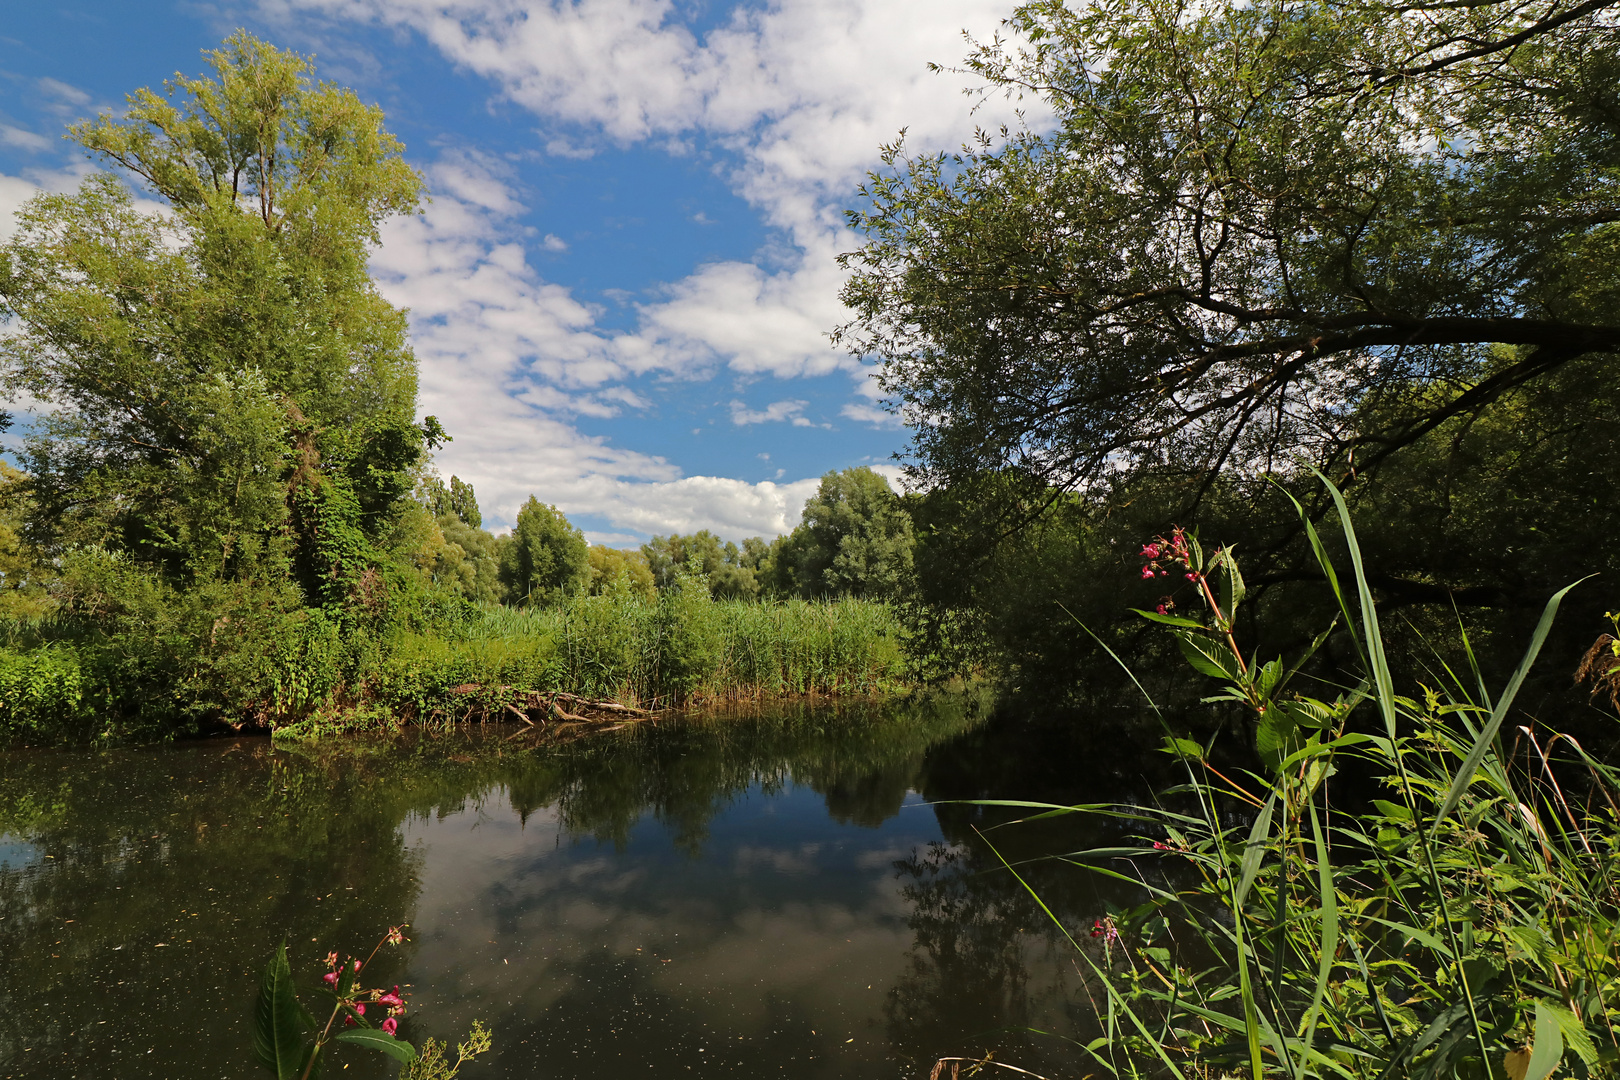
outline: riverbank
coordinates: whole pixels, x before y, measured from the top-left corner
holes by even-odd
[[[451,605],[416,618],[369,626],[330,618],[318,610],[296,612],[256,631],[223,614],[182,627],[120,626],[115,633],[95,626],[45,620],[11,626],[8,646],[0,650],[0,740],[7,742],[138,741],[227,730],[272,732],[286,738],[490,719],[562,694],[641,709],[660,709],[718,700],[883,695],[906,687],[907,673],[898,617],[888,604],[857,600],[721,601],[674,591],[649,600],[630,594],[573,597],[545,608]]]

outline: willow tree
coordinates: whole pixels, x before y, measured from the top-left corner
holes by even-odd
[[[177,581],[296,574],[313,600],[338,601],[362,573],[372,545],[411,486],[425,442],[442,436],[436,423],[416,425],[417,364],[407,342],[405,316],[379,296],[366,262],[383,219],[417,211],[423,188],[380,114],[347,89],[313,81],[310,60],[239,32],[206,57],[214,73],[134,92],[125,111],[76,124],[68,135],[104,165],[71,194],[39,194],[19,212],[17,233],[0,251],[0,311],[11,331],[0,338],[3,385],[14,401],[37,402],[21,458],[31,478],[31,537],[48,548],[90,543],[121,552]]]
[[[879,361],[882,383],[914,428],[913,466],[927,487],[1016,475],[1049,492],[1166,467],[1195,477],[1276,472],[1303,458],[1346,475],[1363,472],[1453,417],[1464,417],[1576,360],[1620,352],[1620,36],[1614,0],[1474,2],[1100,0],[1083,6],[1040,0],[1017,9],[1006,37],[976,47],[966,64],[991,90],[1039,100],[1050,127],[1005,129],[952,156],[910,156],[896,144],[850,219],[868,242],[843,260],[853,274],[843,296],[856,315],[838,334],[856,353]]]

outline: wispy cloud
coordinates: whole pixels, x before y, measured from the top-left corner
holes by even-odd
[[[802,400],[785,400],[769,404],[762,410],[750,410],[744,402],[733,400],[730,405],[732,423],[739,426],[771,422],[790,421],[809,425],[809,421],[800,415],[809,403]]]
[[[30,153],[41,153],[52,145],[52,141],[39,134],[10,125],[0,124],[0,144],[20,149]]]

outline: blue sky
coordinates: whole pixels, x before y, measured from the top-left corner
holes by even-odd
[[[878,406],[869,367],[830,346],[825,334],[844,319],[835,256],[859,242],[841,223],[864,173],[903,126],[913,150],[947,149],[1010,118],[1013,105],[994,99],[974,113],[963,76],[927,72],[928,61],[954,65],[966,52],[962,31],[988,38],[1011,6],[989,0],[827,0],[740,5],[654,0],[261,0],[238,3],[107,0],[11,6],[0,30],[0,236],[9,231],[12,210],[37,190],[71,188],[93,165],[59,136],[68,121],[120,106],[127,91],[204,70],[201,54],[238,26],[315,57],[319,74],[381,105],[434,196],[423,216],[390,222],[372,265],[386,296],[411,310],[424,413],[438,415],[455,438],[435,464],[474,483],[489,525],[506,526],[529,494],[559,506],[594,540],[627,547],[653,534],[709,528],[733,540],[790,529],[820,473],[855,465],[890,466],[906,435]]]

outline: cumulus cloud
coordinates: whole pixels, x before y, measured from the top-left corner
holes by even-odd
[[[605,439],[583,435],[565,418],[570,415],[605,417],[651,405],[635,389],[617,381],[635,374],[618,356],[618,340],[596,329],[594,310],[536,273],[520,244],[513,243],[511,215],[523,212],[522,203],[495,166],[458,152],[425,169],[436,195],[423,216],[388,223],[372,267],[388,300],[410,309],[413,342],[421,364],[421,410],[442,420],[455,439],[435,456],[438,469],[473,483],[490,522],[508,526],[531,494],[570,513],[599,515],[613,524],[601,542],[624,543],[637,533],[688,532],[705,527],[731,540],[791,530],[815,481],[752,484],[722,477],[686,477],[665,459],[615,447]]]
[[[414,30],[452,61],[491,80],[500,95],[550,124],[545,151],[563,157],[590,157],[596,142],[648,142],[672,153],[686,153],[688,134],[702,134],[731,154],[730,181],[786,239],[790,254],[767,268],[761,260],[720,262],[701,267],[639,308],[639,327],[618,345],[622,362],[637,370],[670,369],[699,375],[722,364],[738,371],[790,378],[854,369],[854,360],[832,349],[825,334],[847,316],[836,297],[843,278],[833,258],[858,243],[843,227],[841,209],[884,143],[905,127],[913,147],[950,149],[971,132],[974,121],[959,77],[930,74],[928,61],[954,62],[964,52],[961,32],[993,33],[1006,7],[1000,0],[938,0],[925,6],[902,0],[800,0],[758,8],[740,5],[717,27],[700,36],[683,22],[682,8],[665,0],[260,0],[267,16],[302,11]],[[1011,117],[1012,104],[993,100],[976,120],[988,127]]]
[[[877,427],[902,427],[900,417],[880,407],[859,403],[848,403],[841,408],[840,414],[846,418]]]
[[[975,118],[959,76],[929,74],[928,61],[953,62],[963,54],[962,30],[988,37],[1005,11],[1005,0],[789,0],[760,6],[741,4],[701,35],[674,0],[258,0],[266,17],[325,16],[413,31],[461,68],[488,79],[501,97],[538,117],[537,145],[552,157],[587,159],[607,146],[641,144],[686,156],[699,144],[719,155],[719,171],[772,231],[773,241],[755,259],[709,262],[634,303],[634,325],[619,333],[600,329],[603,312],[536,274],[526,252],[563,251],[563,240],[514,228],[521,201],[502,163],[451,152],[429,173],[439,199],[425,217],[391,225],[376,264],[389,298],[411,307],[426,411],[440,415],[458,439],[440,455],[443,468],[475,481],[495,520],[509,520],[530,490],[567,511],[605,515],[616,529],[654,532],[707,527],[730,537],[790,528],[815,481],[755,484],[718,477],[682,477],[672,463],[579,434],[567,416],[609,417],[647,404],[627,384],[654,373],[703,378],[724,367],[744,376],[810,377],[845,371],[856,378],[854,397],[841,414],[863,424],[892,425],[855,359],[834,350],[825,334],[848,316],[836,297],[845,278],[834,257],[859,243],[841,218],[855,186],[902,127],[915,150],[952,149],[979,124],[989,128],[1012,118],[1013,103],[992,99]],[[734,423],[811,423],[792,397],[759,410],[733,405]]]

